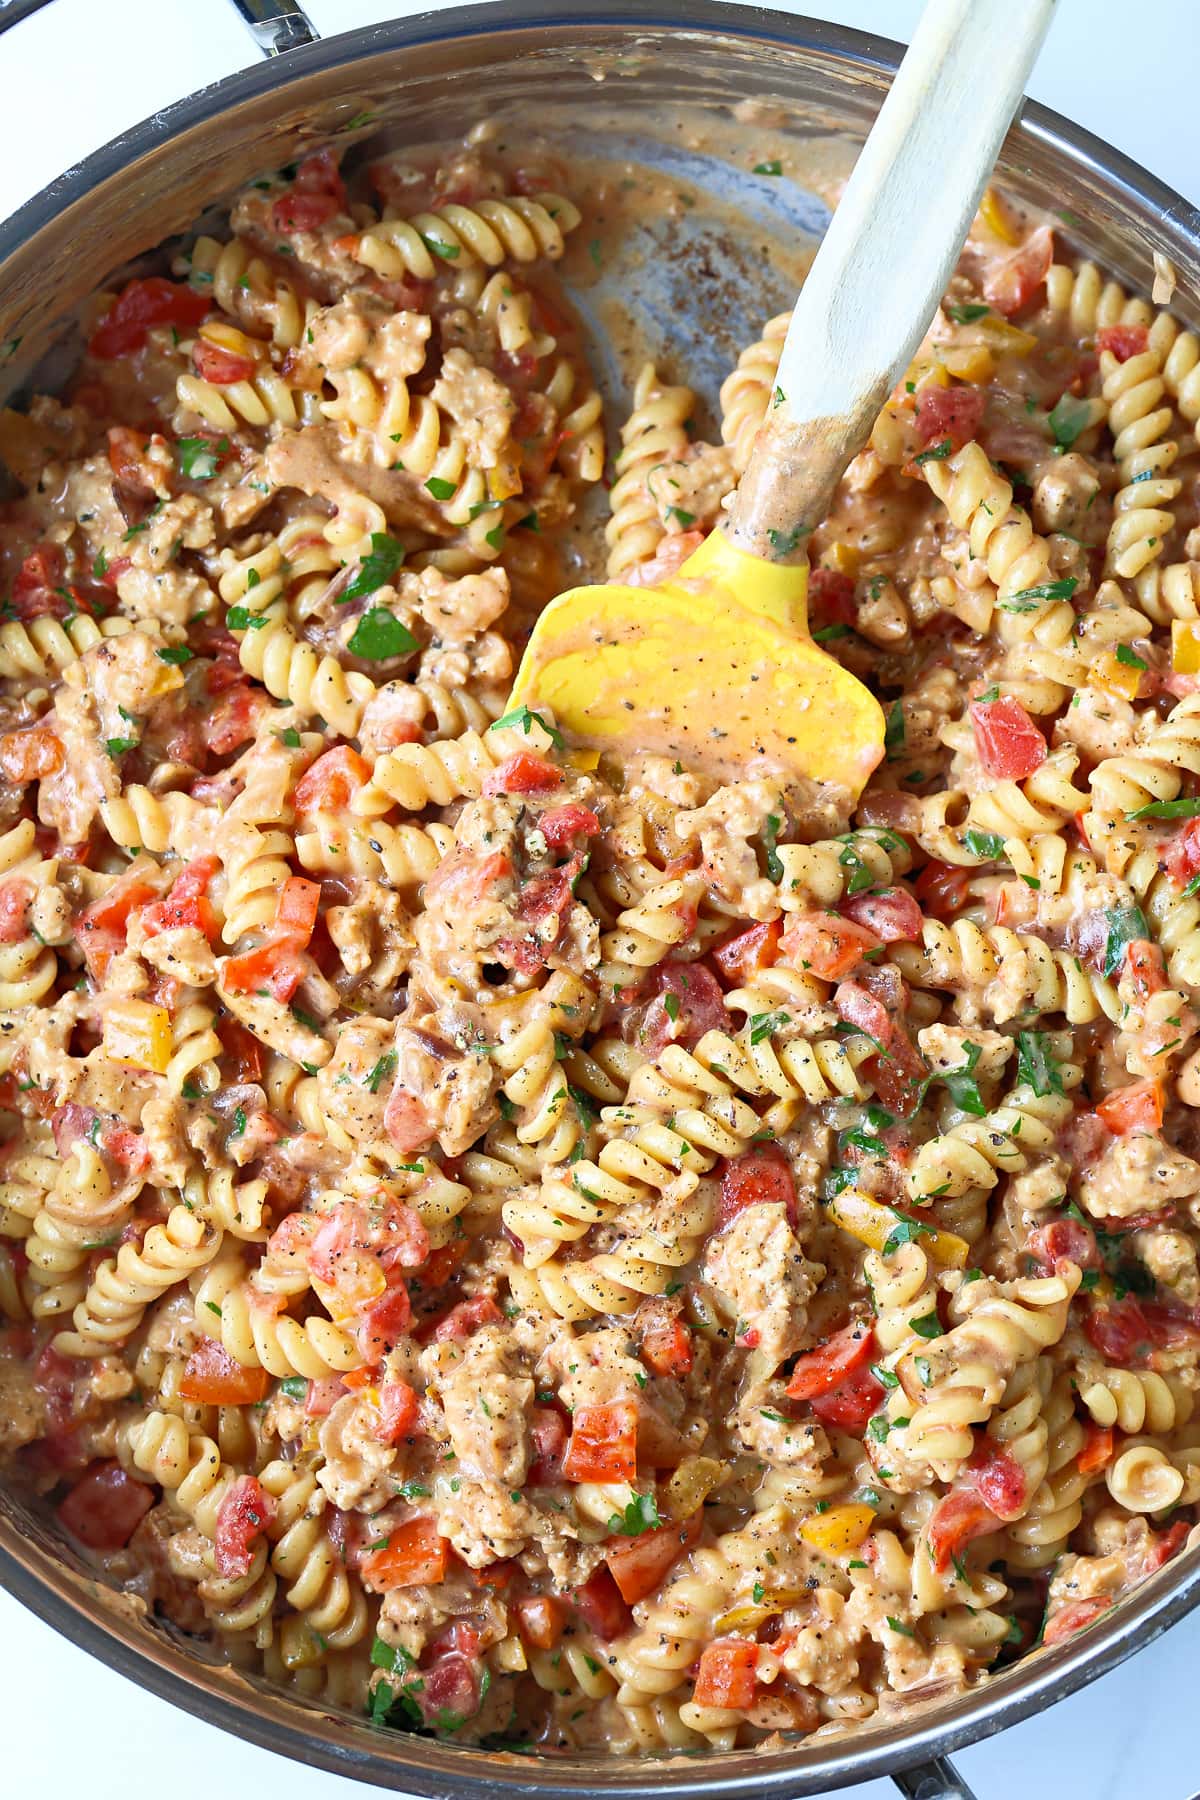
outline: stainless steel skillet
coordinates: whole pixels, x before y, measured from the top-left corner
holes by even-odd
[[[514,0],[395,22],[317,43],[297,10],[271,0],[238,0],[270,58],[141,124],[59,179],[0,228],[0,388],[19,389],[57,342],[69,344],[72,310],[116,266],[145,253],[255,172],[293,160],[302,146],[340,134],[355,143],[383,130],[400,143],[454,136],[487,113],[580,143],[571,123],[588,110],[587,149],[604,157],[632,156],[687,183],[698,205],[641,221],[628,255],[606,267],[576,297],[599,323],[617,306],[635,315],[641,335],[714,399],[721,372],[790,291],[790,273],[764,282],[759,245],[819,233],[827,213],[816,194],[753,172],[791,133],[852,146],[863,137],[899,55],[896,45],[783,14],[701,0],[613,0],[585,11]],[[0,1582],[49,1623],[145,1687],[237,1735],[305,1762],[387,1788],[432,1795],[495,1797],[517,1790],[554,1800],[579,1793],[647,1800],[653,1792],[689,1800],[808,1796],[886,1773],[923,1800],[965,1792],[941,1757],[1040,1709],[1102,1673],[1181,1617],[1200,1597],[1200,1547],[1187,1550],[1085,1634],[1030,1658],[963,1697],[881,1717],[844,1738],[780,1749],[632,1763],[501,1755],[389,1733],[249,1682],[103,1588],[14,1493],[0,1490]],[[1057,213],[1069,241],[1144,290],[1157,251],[1180,273],[1176,308],[1190,325],[1199,324],[1200,214],[1118,152],[1033,104],[1008,138],[1000,178],[1016,193]],[[723,157],[690,142],[668,122],[680,104],[701,110],[729,140]],[[602,371],[614,396],[628,384],[615,357]],[[46,361],[37,381],[51,380],[69,351]]]

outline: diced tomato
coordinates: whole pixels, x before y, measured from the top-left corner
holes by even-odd
[[[264,1067],[263,1047],[259,1040],[239,1021],[231,1017],[223,1018],[217,1028],[227,1062],[227,1073],[231,1084],[256,1084],[261,1082]]]
[[[172,284],[159,276],[130,281],[121,291],[89,341],[89,352],[96,357],[110,359],[144,348],[148,330],[155,325],[170,324],[188,329],[197,326],[211,309],[210,297],[196,292],[184,285]]]
[[[579,866],[573,857],[570,862],[532,877],[522,884],[517,904],[517,916],[521,921],[542,925],[554,916],[564,921],[573,899],[572,884],[579,872]],[[552,940],[539,930],[537,938],[538,967],[542,958],[542,951]]]
[[[827,980],[836,980],[847,974],[870,952],[880,949],[880,940],[874,933],[853,921],[825,912],[794,913],[783,933],[780,945],[781,955],[795,967]]]
[[[354,1326],[354,1337],[360,1351],[369,1364],[374,1365],[396,1345],[411,1323],[412,1311],[408,1289],[400,1278],[392,1277],[385,1293],[362,1308]]]
[[[569,849],[577,837],[593,837],[601,830],[601,823],[596,813],[590,809],[576,804],[569,804],[543,812],[536,823],[550,849],[561,851]]]
[[[943,387],[930,385],[921,389],[917,396],[915,418],[916,435],[923,446],[950,440],[952,450],[957,451],[977,436],[984,412],[984,392],[980,387],[958,386]]]
[[[254,376],[256,365],[252,357],[230,351],[204,338],[198,338],[193,345],[192,358],[198,375],[204,380],[218,386],[232,385],[250,380]]]
[[[117,591],[120,578],[133,564],[133,559],[129,556],[123,556],[110,559],[100,578],[103,585],[113,591]]]
[[[1143,1004],[1153,994],[1164,992],[1169,986],[1162,948],[1148,939],[1134,939],[1127,944],[1121,973],[1131,986],[1134,998]]]
[[[0,884],[0,943],[12,943],[20,941],[27,933],[27,918],[28,908],[33,895],[32,885],[21,877]]]
[[[685,1520],[675,1521],[637,1536],[611,1540],[605,1547],[605,1559],[623,1600],[632,1605],[654,1591],[681,1555],[698,1540],[703,1526],[703,1509],[698,1509]]]
[[[1127,1367],[1137,1362],[1144,1362],[1153,1346],[1154,1334],[1151,1324],[1138,1300],[1132,1296],[1109,1302],[1092,1302],[1084,1317],[1083,1324],[1086,1335],[1107,1361],[1116,1366]]]
[[[114,1551],[125,1547],[140,1522],[155,1503],[156,1493],[153,1487],[135,1479],[116,1461],[108,1459],[92,1463],[57,1508],[58,1519],[68,1533],[87,1547],[99,1551]]]
[[[13,608],[20,620],[26,623],[45,615],[63,617],[74,608],[70,593],[65,586],[65,554],[61,546],[45,544],[36,547],[25,557],[13,583],[11,596]]]
[[[849,1324],[819,1346],[801,1355],[797,1360],[786,1390],[790,1399],[809,1400],[828,1393],[840,1385],[849,1375],[869,1362],[875,1350],[874,1329],[864,1321],[858,1320]]]
[[[861,1368],[856,1370],[831,1392],[819,1395],[810,1402],[812,1410],[823,1422],[854,1432],[862,1432],[871,1417],[878,1411],[885,1397],[884,1389],[867,1368]]]
[[[450,1651],[422,1664],[421,1679],[410,1690],[425,1721],[439,1731],[445,1731],[449,1720],[451,1729],[457,1729],[460,1721],[471,1718],[478,1712],[481,1702],[480,1663],[457,1651]],[[460,1623],[453,1628],[461,1633],[466,1628]]]
[[[756,925],[727,941],[712,953],[712,960],[723,978],[735,984],[745,983],[754,974],[775,964],[783,928],[782,920],[778,919]]]
[[[264,1368],[246,1367],[236,1361],[215,1338],[204,1338],[188,1359],[179,1385],[182,1398],[208,1405],[244,1405],[257,1403],[265,1398],[271,1385],[271,1377]]]
[[[330,195],[291,192],[277,199],[272,207],[272,218],[276,229],[285,234],[300,231],[313,231],[339,211],[338,202]]]
[[[419,1097],[405,1089],[400,1080],[395,1079],[385,1107],[384,1126],[388,1138],[395,1148],[405,1154],[427,1149],[433,1141],[433,1128],[427,1109]]]
[[[983,294],[988,303],[1005,316],[1011,318],[1023,313],[1039,295],[1051,266],[1053,257],[1053,234],[1051,228],[1042,225],[1033,233],[1013,256],[991,266],[986,270],[983,281]]]
[[[1193,818],[1188,820],[1168,842],[1162,854],[1162,861],[1171,882],[1176,889],[1183,890],[1200,871],[1200,818]]]
[[[1114,1597],[1106,1595],[1097,1595],[1070,1602],[1054,1615],[1045,1628],[1042,1638],[1043,1645],[1049,1646],[1060,1642],[1093,1623],[1114,1605]]]
[[[1032,774],[1045,759],[1047,752],[1046,738],[1022,706],[1013,697],[1005,696],[994,701],[976,701],[971,703],[969,710],[980,760],[985,773],[998,778],[1020,780]]]
[[[640,1353],[643,1361],[654,1374],[664,1378],[678,1378],[688,1373],[694,1364],[694,1347],[691,1333],[678,1316],[651,1319],[641,1334]]]
[[[1060,1132],[1060,1149],[1069,1167],[1079,1171],[1090,1167],[1104,1154],[1112,1140],[1112,1135],[1094,1110],[1079,1108],[1072,1115]]]
[[[714,1229],[720,1232],[746,1207],[759,1203],[780,1204],[785,1208],[789,1221],[794,1222],[797,1215],[797,1197],[792,1167],[783,1151],[776,1144],[764,1143],[752,1147],[737,1158],[726,1162],[721,1177],[721,1192]]]
[[[1142,1561],[1141,1571],[1144,1577],[1153,1573],[1173,1557],[1188,1539],[1192,1526],[1189,1521],[1180,1519],[1160,1534],[1152,1534],[1152,1541]]]
[[[340,1398],[348,1391],[346,1383],[342,1377],[331,1376],[309,1379],[304,1405],[305,1416],[311,1418],[326,1417]]]
[[[379,1394],[379,1419],[377,1434],[383,1442],[394,1445],[411,1435],[416,1424],[418,1413],[418,1398],[412,1387],[402,1380],[386,1381]]]
[[[52,775],[64,766],[65,753],[61,740],[49,726],[35,725],[0,737],[0,769],[6,781],[15,786],[24,786]]]
[[[938,919],[947,919],[959,912],[965,902],[971,877],[970,869],[949,864],[933,859],[921,871],[914,883],[915,893],[924,913]]]
[[[940,1574],[949,1568],[952,1560],[971,1540],[999,1529],[1001,1522],[972,1487],[964,1486],[947,1493],[937,1504],[930,1518],[929,1541],[935,1568]]]
[[[531,1486],[552,1485],[563,1479],[563,1466],[568,1440],[568,1425],[562,1413],[555,1408],[534,1406],[529,1412],[529,1428],[534,1454],[531,1460],[528,1477]]]
[[[129,917],[132,911],[155,897],[154,890],[137,876],[126,876],[117,882],[107,893],[84,910],[76,921],[76,937],[91,973],[97,980],[102,980],[112,957],[124,948]]]
[[[824,621],[853,627],[857,619],[854,581],[844,573],[818,566],[810,572],[808,579],[808,597],[810,609]]]
[[[365,1556],[361,1564],[362,1580],[370,1592],[385,1593],[397,1588],[442,1581],[445,1577],[448,1558],[448,1542],[438,1533],[436,1519],[421,1515],[391,1529],[387,1544]]]
[[[356,792],[371,779],[371,766],[364,757],[348,746],[342,745],[319,756],[296,784],[294,802],[298,812],[335,811],[348,805]]]
[[[606,1564],[601,1564],[584,1584],[574,1591],[572,1598],[577,1610],[597,1637],[606,1642],[622,1634],[631,1625],[632,1617],[629,1607],[622,1597],[611,1572]]]
[[[227,957],[219,965],[221,983],[229,993],[258,993],[265,989],[278,1001],[286,1005],[309,971],[305,956],[292,941],[272,940],[240,955]]]
[[[216,755],[225,755],[237,748],[255,735],[259,719],[272,709],[271,701],[263,690],[251,688],[248,683],[239,681],[221,693],[215,704],[206,711],[202,723],[202,732],[205,746]]]
[[[462,1341],[487,1324],[502,1322],[503,1314],[489,1295],[481,1294],[459,1302],[450,1311],[438,1324],[433,1334],[435,1341]]]
[[[842,902],[841,910],[845,916],[864,928],[885,944],[904,941],[916,941],[920,938],[923,920],[920,905],[905,889],[893,888],[876,893],[856,895]]]
[[[1028,1483],[1024,1469],[1012,1453],[985,1438],[979,1445],[970,1461],[969,1479],[983,1501],[1001,1522],[1010,1523],[1021,1517],[1028,1501]]]
[[[274,1497],[265,1491],[255,1476],[247,1474],[237,1478],[226,1492],[219,1506],[214,1541],[215,1558],[219,1572],[228,1578],[248,1575],[254,1563],[254,1544],[265,1533],[274,1518],[277,1503]]]
[[[1119,363],[1124,363],[1134,356],[1145,352],[1148,347],[1148,331],[1146,325],[1118,325],[1099,328],[1095,335],[1097,351],[1111,353]]]
[[[1031,1233],[1025,1244],[1026,1251],[1047,1274],[1053,1273],[1061,1261],[1069,1261],[1084,1269],[1100,1267],[1100,1257],[1094,1232],[1091,1227],[1073,1219],[1059,1219],[1038,1228]]]
[[[610,1481],[634,1481],[637,1471],[638,1408],[633,1401],[619,1400],[603,1404],[579,1407],[573,1413],[571,1434],[563,1466],[564,1479],[571,1482]]]
[[[217,921],[207,894],[213,876],[221,865],[217,856],[204,856],[186,865],[176,878],[166,900],[142,908],[139,915],[147,937],[166,930],[195,927],[212,943],[217,933]]]
[[[1147,1080],[1118,1089],[1106,1096],[1096,1107],[1097,1115],[1106,1127],[1116,1135],[1124,1135],[1135,1131],[1156,1132],[1163,1124],[1165,1100],[1163,1082],[1156,1080]]]
[[[753,1641],[735,1638],[716,1641],[706,1646],[701,1656],[694,1687],[694,1699],[697,1705],[737,1710],[750,1707],[755,1697],[758,1648]]]
[[[656,1055],[671,1041],[692,1049],[707,1031],[724,1029],[729,1023],[722,989],[710,970],[698,963],[668,961],[659,965],[654,974],[656,997],[647,1008],[638,1044],[651,1055]]]
[[[875,1040],[882,1048],[864,1064],[881,1104],[895,1113],[906,1114],[911,1111],[929,1070],[902,1028],[896,1024],[883,1002],[865,986],[868,971],[863,971],[862,980],[841,982],[834,993],[834,1004],[839,1016]]]
[[[566,1610],[563,1602],[554,1596],[528,1596],[517,1601],[516,1610],[520,1635],[526,1642],[539,1649],[553,1649],[560,1639],[566,1622]]]
[[[493,770],[484,780],[483,791],[485,795],[508,794],[534,794],[547,792],[562,784],[562,771],[546,758],[527,751],[519,751]]]
[[[154,498],[158,471],[148,461],[146,453],[151,440],[148,434],[126,426],[109,426],[107,433],[107,452],[114,479],[119,485],[145,498]]]
[[[305,946],[309,943],[318,918],[321,890],[320,883],[294,875],[286,881],[280,892],[276,907],[275,928],[282,935]]]
[[[1112,1426],[1102,1426],[1090,1421],[1085,1427],[1084,1443],[1076,1458],[1079,1471],[1084,1474],[1095,1473],[1108,1465],[1113,1458],[1115,1446],[1115,1435]]]

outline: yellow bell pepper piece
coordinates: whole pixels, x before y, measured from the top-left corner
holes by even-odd
[[[927,387],[949,387],[950,379],[946,369],[940,360],[929,361],[919,360],[909,365],[902,382],[902,392],[907,393],[918,392]]]
[[[800,1604],[808,1597],[808,1590],[798,1589],[773,1594],[760,1603],[744,1603],[736,1605],[715,1619],[714,1628],[718,1634],[733,1630],[754,1629],[771,1617],[783,1612],[787,1607]]]
[[[995,189],[989,186],[985,191],[980,203],[979,214],[990,231],[1004,242],[1014,247],[1018,246],[1021,239],[1010,209]]]
[[[828,1556],[837,1557],[859,1548],[871,1531],[875,1516],[873,1509],[864,1503],[851,1503],[832,1507],[827,1513],[810,1515],[799,1527],[799,1535],[809,1544]]]
[[[881,1204],[856,1187],[846,1187],[827,1204],[826,1212],[839,1226],[868,1247],[881,1253],[892,1234],[905,1223],[903,1216],[891,1208]],[[933,1259],[944,1266],[960,1268],[965,1266],[970,1248],[966,1240],[951,1232],[932,1229],[921,1231],[919,1241]]]
[[[515,452],[509,451],[501,455],[497,464],[488,472],[487,481],[489,495],[493,500],[504,501],[521,493],[523,484],[520,465]],[[503,524],[503,517],[498,517],[492,524]]]
[[[854,578],[857,574],[860,558],[859,552],[852,546],[837,540],[822,555],[820,561],[822,567]]]
[[[1200,673],[1200,620],[1172,620],[1172,667],[1175,673],[1188,674]]]
[[[103,1046],[108,1059],[123,1066],[149,1070],[162,1075],[170,1062],[173,1046],[171,1020],[165,1007],[130,998],[113,1000],[104,1015]]]
[[[994,352],[1027,355],[1038,343],[1036,336],[996,314],[990,314],[972,324],[967,342],[982,344]]]
[[[222,320],[209,320],[200,327],[199,335],[219,348],[232,354],[256,360],[260,359],[266,347],[261,341],[248,336],[234,325]]]
[[[1119,659],[1114,651],[1108,650],[1099,657],[1088,675],[1088,685],[1129,701],[1137,698],[1140,682],[1144,669]]]
[[[954,378],[971,384],[980,385],[989,381],[994,373],[994,359],[988,347],[981,342],[938,346],[938,356],[943,367]]]

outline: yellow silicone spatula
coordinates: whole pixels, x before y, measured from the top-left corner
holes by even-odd
[[[855,799],[883,752],[884,720],[880,705],[865,687],[816,646],[808,632],[806,540],[824,514],[835,486],[918,345],[942,295],[1053,12],[1055,0],[931,0],[862,151],[795,307],[771,404],[728,516],[672,578],[652,588],[609,584],[571,589],[552,602],[539,618],[519,669],[510,702],[550,705],[569,739],[595,750],[666,753],[721,778],[775,774],[844,789]]]

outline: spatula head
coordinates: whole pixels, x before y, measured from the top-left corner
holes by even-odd
[[[552,708],[562,729],[578,743],[625,756],[645,751],[666,755],[725,781],[762,775],[844,789],[855,799],[882,755],[885,724],[881,706],[861,683],[815,645],[807,634],[805,566],[772,564],[737,549],[715,531],[670,580],[645,589],[616,584],[575,588],[558,597],[540,616],[522,660],[509,704],[540,702]]]

